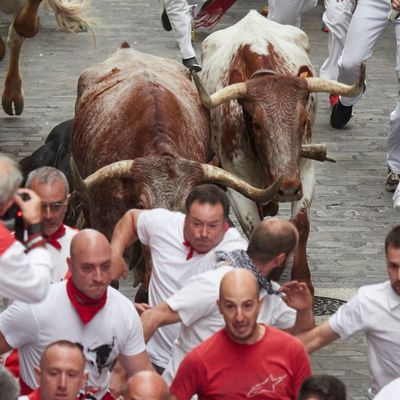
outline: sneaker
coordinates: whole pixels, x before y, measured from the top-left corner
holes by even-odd
[[[394,192],[399,184],[399,174],[397,174],[390,169],[390,167],[388,167],[388,172],[386,180],[385,189],[389,192]]]
[[[169,31],[173,30],[172,29],[172,28],[169,18],[167,14],[166,9],[164,9],[162,14],[161,17],[162,27],[163,25],[164,30]]]
[[[352,116],[352,106],[346,106],[341,103],[339,99],[337,102],[332,108],[331,114],[330,121],[331,126],[336,129],[341,129],[348,123]]]
[[[193,70],[196,72],[200,72],[201,70],[202,69],[197,60],[196,57],[191,57],[193,58],[183,59],[182,61],[183,65],[189,69],[189,70]]]
[[[340,99],[339,95],[330,94],[329,97],[330,108],[332,111],[332,109],[339,100]]]

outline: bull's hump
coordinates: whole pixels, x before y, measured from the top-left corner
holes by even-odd
[[[213,53],[218,50],[228,54],[234,53],[240,46],[249,45],[254,53],[266,55],[266,46],[271,43],[277,49],[288,49],[284,52],[290,53],[294,49],[295,52],[301,51],[307,53],[309,49],[309,43],[307,35],[301,30],[293,26],[283,25],[277,23],[269,20],[262,16],[256,11],[252,10],[241,20],[232,26],[222,30],[213,33],[204,40],[202,47],[202,52],[207,56],[208,52]]]

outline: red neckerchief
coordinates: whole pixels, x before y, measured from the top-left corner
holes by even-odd
[[[62,247],[60,241],[59,243],[58,239],[64,236],[66,230],[64,225],[62,224],[55,232],[48,236],[46,234],[45,236],[47,243],[53,246],[55,249],[60,250],[61,250]]]
[[[37,389],[30,394],[28,395],[28,399],[31,400],[41,400],[40,393],[40,388]]]
[[[194,251],[198,252],[200,254],[205,254],[201,252],[199,252],[194,248],[193,247],[190,242],[186,239],[185,240],[183,243],[184,246],[187,247],[188,247],[189,251],[186,257],[186,260],[190,260],[193,256],[194,255]],[[225,232],[229,229],[229,225],[227,222],[225,225]]]
[[[78,314],[83,324],[86,325],[104,306],[106,302],[107,298],[107,289],[100,299],[93,299],[87,296],[80,291],[75,285],[71,279],[69,279],[66,285],[67,293],[70,300]]]

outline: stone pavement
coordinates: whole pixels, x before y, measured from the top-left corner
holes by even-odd
[[[347,299],[362,285],[386,280],[383,246],[383,239],[390,227],[398,222],[398,212],[392,208],[391,194],[384,191],[386,167],[386,138],[389,113],[395,105],[398,88],[394,70],[395,60],[395,42],[392,28],[390,27],[380,40],[367,66],[368,89],[360,103],[354,108],[354,117],[346,128],[341,131],[333,130],[329,125],[329,105],[327,95],[319,95],[319,111],[314,130],[314,142],[327,144],[330,157],[338,160],[336,164],[317,164],[316,190],[312,208],[311,231],[308,249],[309,261],[316,292],[319,296]],[[52,15],[41,11],[42,26],[38,36],[25,42],[21,64],[24,77],[25,99],[25,111],[21,117],[9,117],[0,112],[0,150],[20,158],[30,153],[41,144],[54,125],[73,116],[77,81],[82,70],[107,58],[124,39],[139,50],[162,56],[179,59],[179,54],[172,34],[164,32],[160,24],[161,2],[154,0],[95,0],[92,14],[97,20],[95,45],[91,34],[67,34],[59,30]],[[360,334],[346,342],[339,341],[311,356],[315,373],[332,373],[342,378],[347,385],[350,399],[365,399],[368,382],[365,339]],[[321,4],[303,19],[303,29],[310,35],[311,57],[317,70],[326,56],[327,35],[321,31],[320,24],[323,8]],[[251,8],[260,9],[264,2],[257,0],[238,0],[215,29],[220,29],[235,23]],[[8,18],[0,14],[0,34],[5,37],[8,27]],[[131,299],[134,291],[128,282],[123,282],[122,289]],[[208,32],[198,32],[196,38],[196,49]],[[6,64],[4,60],[0,65],[0,80],[4,81]],[[284,206],[280,214],[288,216],[289,206]]]

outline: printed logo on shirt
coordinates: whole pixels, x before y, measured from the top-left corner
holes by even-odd
[[[287,376],[286,374],[275,378],[274,378],[271,373],[264,381],[260,383],[255,385],[251,388],[247,394],[246,398],[250,398],[258,396],[263,393],[275,393],[275,389]]]
[[[112,343],[108,344],[104,344],[96,347],[92,349],[88,347],[86,352],[87,358],[90,364],[94,365],[97,369],[99,374],[101,374],[104,368],[108,369],[113,365],[114,359],[110,359],[110,355],[111,355],[114,348],[115,337],[113,337]],[[92,359],[91,353],[94,353],[96,359]]]

